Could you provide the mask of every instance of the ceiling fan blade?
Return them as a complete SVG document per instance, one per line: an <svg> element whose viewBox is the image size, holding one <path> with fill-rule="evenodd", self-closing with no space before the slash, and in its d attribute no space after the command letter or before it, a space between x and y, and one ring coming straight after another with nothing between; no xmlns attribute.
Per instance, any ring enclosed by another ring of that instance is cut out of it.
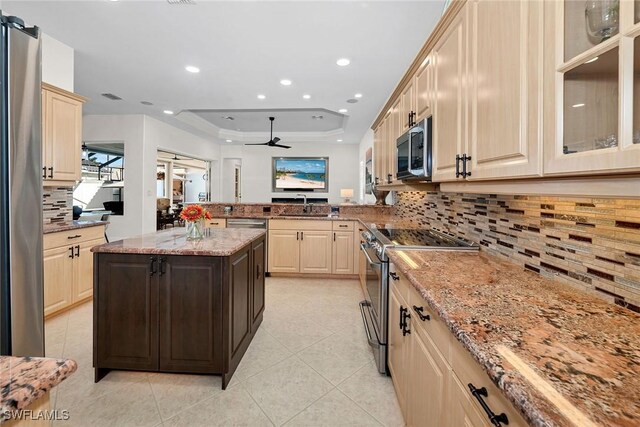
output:
<svg viewBox="0 0 640 427"><path fill-rule="evenodd" d="M272 140L273 143L278 143L281 139L278 137L274 138Z"/></svg>
<svg viewBox="0 0 640 427"><path fill-rule="evenodd" d="M288 149L292 147L284 145L278 144L273 144L270 146L276 147Z"/></svg>
<svg viewBox="0 0 640 427"><path fill-rule="evenodd" d="M270 143L268 142L266 143L248 143L243 145L269 145Z"/></svg>

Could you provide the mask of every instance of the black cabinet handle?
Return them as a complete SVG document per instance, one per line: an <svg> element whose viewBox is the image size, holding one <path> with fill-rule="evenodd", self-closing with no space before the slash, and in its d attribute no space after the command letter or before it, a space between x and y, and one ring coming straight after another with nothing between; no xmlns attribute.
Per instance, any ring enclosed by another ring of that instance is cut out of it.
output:
<svg viewBox="0 0 640 427"><path fill-rule="evenodd" d="M400 308L400 328L402 331L404 337L412 332L408 329L408 323L407 321L411 316L408 311L410 311L406 308L401 305Z"/></svg>
<svg viewBox="0 0 640 427"><path fill-rule="evenodd" d="M336 239L336 234L334 231L333 236L333 240L335 243Z"/></svg>
<svg viewBox="0 0 640 427"><path fill-rule="evenodd" d="M401 330L403 329L404 319L404 308L401 304L399 311L400 315L399 316L399 329Z"/></svg>
<svg viewBox="0 0 640 427"><path fill-rule="evenodd" d="M262 273L261 270L261 266L260 264L256 264L256 279L260 279Z"/></svg>
<svg viewBox="0 0 640 427"><path fill-rule="evenodd" d="M304 240L304 232L300 232L301 238L300 240Z"/></svg>
<svg viewBox="0 0 640 427"><path fill-rule="evenodd" d="M50 167L48 168L49 172L49 178L53 178L53 167Z"/></svg>
<svg viewBox="0 0 640 427"><path fill-rule="evenodd" d="M73 259L75 256L74 249L73 245L72 247L69 247L70 255L69 253L69 258Z"/></svg>
<svg viewBox="0 0 640 427"><path fill-rule="evenodd" d="M159 266L160 274L158 275L163 276L165 273L166 275L166 258L162 257L159 260Z"/></svg>
<svg viewBox="0 0 640 427"><path fill-rule="evenodd" d="M461 175L459 163L460 163L461 157L460 155L456 154L455 169L456 170L455 173L456 178L459 178Z"/></svg>
<svg viewBox="0 0 640 427"><path fill-rule="evenodd" d="M490 421L494 426L499 427L503 424L508 425L509 423L507 415L504 413L499 414L495 414L484 400L484 397L488 397L488 393L486 387L477 388L471 383L469 383L468 386L472 395L477 399L483 409L486 413Z"/></svg>
<svg viewBox="0 0 640 427"><path fill-rule="evenodd" d="M347 228L348 226L344 224L340 224L339 227L342 228Z"/></svg>
<svg viewBox="0 0 640 427"><path fill-rule="evenodd" d="M379 183L379 178L377 177L375 177L375 184L378 185Z"/></svg>
<svg viewBox="0 0 640 427"><path fill-rule="evenodd" d="M413 305L413 309L416 313L422 322L423 321L429 321L430 319L430 315L428 314L424 315L426 314L423 313L424 309L423 307L418 307L415 305Z"/></svg>
<svg viewBox="0 0 640 427"><path fill-rule="evenodd" d="M463 165L463 169L462 176L466 178L466 177L471 176L471 172L467 172L467 164L466 162L471 160L471 156L467 156L466 154L463 154L462 159Z"/></svg>
<svg viewBox="0 0 640 427"><path fill-rule="evenodd" d="M81 235L76 235L72 236L68 236L69 241L70 240L82 237Z"/></svg>
<svg viewBox="0 0 640 427"><path fill-rule="evenodd" d="M393 175L392 174L388 174L387 177L387 183L391 184L392 182Z"/></svg>
<svg viewBox="0 0 640 427"><path fill-rule="evenodd" d="M76 257L80 257L80 245L76 245L75 248L76 249L76 253L75 255Z"/></svg>
<svg viewBox="0 0 640 427"><path fill-rule="evenodd" d="M400 280L399 275L398 277L397 273L393 272L389 272L389 276L395 281L396 281Z"/></svg>
<svg viewBox="0 0 640 427"><path fill-rule="evenodd" d="M155 257L151 257L150 260L150 277L152 277L156 272L157 274L157 260Z"/></svg>
<svg viewBox="0 0 640 427"><path fill-rule="evenodd" d="M299 232L296 232L296 240L299 240Z"/></svg>
<svg viewBox="0 0 640 427"><path fill-rule="evenodd" d="M43 179L46 179L47 177L46 171L46 167L41 168L43 169Z"/></svg>

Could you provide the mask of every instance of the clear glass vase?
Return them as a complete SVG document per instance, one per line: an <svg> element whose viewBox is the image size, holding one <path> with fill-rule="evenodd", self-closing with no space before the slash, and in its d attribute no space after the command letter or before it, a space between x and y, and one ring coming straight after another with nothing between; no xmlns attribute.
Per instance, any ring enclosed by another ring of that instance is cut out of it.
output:
<svg viewBox="0 0 640 427"><path fill-rule="evenodd" d="M619 0L588 0L585 5L585 11L586 23L588 35L599 43L609 38L618 33L619 25Z"/></svg>
<svg viewBox="0 0 640 427"><path fill-rule="evenodd" d="M204 238L204 220L198 220L196 221L186 221L186 232L187 240L199 240Z"/></svg>

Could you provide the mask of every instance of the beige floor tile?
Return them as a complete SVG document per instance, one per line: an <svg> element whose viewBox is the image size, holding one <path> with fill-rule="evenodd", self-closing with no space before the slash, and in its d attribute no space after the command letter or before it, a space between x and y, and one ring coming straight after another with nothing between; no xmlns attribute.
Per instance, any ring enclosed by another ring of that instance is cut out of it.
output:
<svg viewBox="0 0 640 427"><path fill-rule="evenodd" d="M181 427L246 426L254 427L265 426L272 426L272 423L244 388L240 387L234 387L224 391L209 399L203 401L185 410L169 420L164 422L164 426L169 427Z"/></svg>
<svg viewBox="0 0 640 427"><path fill-rule="evenodd" d="M359 407L350 399L338 390L334 389L317 401L312 404L284 425L288 427L331 427L346 426L353 427L360 426L364 427L375 426L380 426L381 424Z"/></svg>
<svg viewBox="0 0 640 427"><path fill-rule="evenodd" d="M152 427L159 424L161 420L157 405L152 393L150 384L146 381L127 385L126 392L115 392L90 400L84 399L84 404L75 406L69 409L71 419L53 424L66 427L77 426L85 427L120 426Z"/></svg>
<svg viewBox="0 0 640 427"><path fill-rule="evenodd" d="M353 343L348 337L338 334L334 334L301 351L298 355L301 359L333 384L336 385L352 375L362 367L373 360L373 354L370 349L361 347Z"/></svg>
<svg viewBox="0 0 640 427"><path fill-rule="evenodd" d="M291 356L292 354L289 350L267 332L265 328L260 328L256 334L233 376L239 380L243 380L281 362Z"/></svg>
<svg viewBox="0 0 640 427"><path fill-rule="evenodd" d="M209 398L221 392L221 376L154 373L148 375L148 380L150 384L161 415L162 420L166 420L179 413L187 407Z"/></svg>
<svg viewBox="0 0 640 427"><path fill-rule="evenodd" d="M315 371L295 356L292 357L269 369L248 379L242 385L276 425L280 425L287 421L330 390L332 386Z"/></svg>
<svg viewBox="0 0 640 427"><path fill-rule="evenodd" d="M390 427L396 427L404 425L403 417L397 401L391 378L379 374L374 364L372 363L366 365L353 375L338 386L341 391L384 425Z"/></svg>
<svg viewBox="0 0 640 427"><path fill-rule="evenodd" d="M286 319L268 322L260 326L265 328L267 332L275 338L290 351L295 353L329 336L332 332L309 316L305 315L295 316L293 315Z"/></svg>

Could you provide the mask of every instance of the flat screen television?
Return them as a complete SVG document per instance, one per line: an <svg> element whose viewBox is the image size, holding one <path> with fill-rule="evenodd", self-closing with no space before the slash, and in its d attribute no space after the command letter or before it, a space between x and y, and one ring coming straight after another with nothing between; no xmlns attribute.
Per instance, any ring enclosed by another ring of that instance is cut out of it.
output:
<svg viewBox="0 0 640 427"><path fill-rule="evenodd" d="M328 157L273 157L272 185L274 192L287 192L291 191L304 192L328 192Z"/></svg>

